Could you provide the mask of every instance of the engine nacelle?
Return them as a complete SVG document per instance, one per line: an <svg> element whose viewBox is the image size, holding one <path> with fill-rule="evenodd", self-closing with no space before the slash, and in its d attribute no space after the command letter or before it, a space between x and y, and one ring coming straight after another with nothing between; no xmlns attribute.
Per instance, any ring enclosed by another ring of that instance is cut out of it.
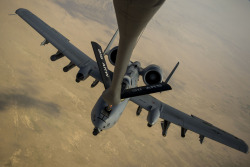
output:
<svg viewBox="0 0 250 167"><path fill-rule="evenodd" d="M149 85L161 83L163 78L162 75L162 71L160 67L156 65L149 65L149 66L144 69L143 68L142 74L143 80L146 85Z"/></svg>
<svg viewBox="0 0 250 167"><path fill-rule="evenodd" d="M89 76L90 70L91 72L91 69L88 65L84 67L81 67L76 76L76 82L79 82L84 80L88 78Z"/></svg>
<svg viewBox="0 0 250 167"><path fill-rule="evenodd" d="M151 109L153 110L149 111L147 118L149 128L150 127L156 123L160 116L160 108L154 108L156 109Z"/></svg>
<svg viewBox="0 0 250 167"><path fill-rule="evenodd" d="M115 67L116 58L118 51L118 46L117 46L113 48L109 51L108 55L109 61L112 65L114 65Z"/></svg>

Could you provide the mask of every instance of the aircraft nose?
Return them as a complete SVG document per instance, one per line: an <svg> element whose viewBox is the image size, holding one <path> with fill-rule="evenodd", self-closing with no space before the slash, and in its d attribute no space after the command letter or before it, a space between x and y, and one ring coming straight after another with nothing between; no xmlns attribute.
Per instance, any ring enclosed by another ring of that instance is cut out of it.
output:
<svg viewBox="0 0 250 167"><path fill-rule="evenodd" d="M101 119L98 117L94 120L96 121L93 121L95 127L101 129L105 128L106 127L106 123Z"/></svg>

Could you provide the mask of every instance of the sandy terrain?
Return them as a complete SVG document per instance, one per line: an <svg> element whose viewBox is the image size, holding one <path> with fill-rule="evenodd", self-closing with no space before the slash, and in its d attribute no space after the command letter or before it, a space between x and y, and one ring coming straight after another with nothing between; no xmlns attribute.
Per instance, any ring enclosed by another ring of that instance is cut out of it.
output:
<svg viewBox="0 0 250 167"><path fill-rule="evenodd" d="M0 49L1 53L0 72L0 166L54 166L136 166L244 166L250 166L250 155L239 152L208 139L201 146L198 140L198 135L188 131L185 139L180 137L180 128L172 124L165 139L161 135L160 121L150 129L146 125L147 111L143 111L140 117L134 116L137 106L130 102L117 125L96 137L92 135L93 126L90 119L90 111L103 90L103 85L99 84L96 88L90 89L93 77L79 84L75 83L76 68L67 73L62 72L62 68L70 62L66 59L62 59L56 62L51 62L49 57L57 51L52 45L40 46L43 38L29 26L20 17L7 15L15 12L20 7L27 8L65 36L75 45L93 59L94 55L90 44L91 40L97 41L105 48L117 26L114 11L111 0L104 1L90 0L79 1L53 0L36 1L28 0L0 0ZM165 78L178 60L180 66L170 82L174 90L165 93L153 95L168 104L189 114L193 114L235 135L250 144L250 86L250 20L250 2L246 0L222 0L218 2L214 0L203 2L196 0L187 1L183 0L168 0L149 24L135 50L131 60L140 60L144 67L152 63L162 66Z"/></svg>

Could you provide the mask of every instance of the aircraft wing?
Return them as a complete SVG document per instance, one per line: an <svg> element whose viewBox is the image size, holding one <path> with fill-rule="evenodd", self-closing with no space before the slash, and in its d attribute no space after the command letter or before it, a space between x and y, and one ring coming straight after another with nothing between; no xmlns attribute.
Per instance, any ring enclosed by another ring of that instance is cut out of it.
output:
<svg viewBox="0 0 250 167"><path fill-rule="evenodd" d="M145 96L131 97L130 100L150 112L153 109L159 107L161 112L160 114L160 118L180 126L186 129L186 130L190 130L200 135L200 137L206 137L233 148L242 152L247 153L248 151L248 145L242 140L222 130L203 120L199 118L192 115L191 116L184 113L164 103L149 95L143 95Z"/></svg>
<svg viewBox="0 0 250 167"><path fill-rule="evenodd" d="M47 43L51 43L54 47L58 49L58 51L68 58L70 61L80 68L82 68L88 66L91 68L90 75L96 79L102 82L102 80L100 74L98 70L98 67L95 61L94 61L81 51L69 42L69 40L60 33L53 28L48 25L35 15L28 10L26 9L21 8L17 10L16 11L16 15L17 14L32 27L41 35L45 38L45 44Z"/></svg>

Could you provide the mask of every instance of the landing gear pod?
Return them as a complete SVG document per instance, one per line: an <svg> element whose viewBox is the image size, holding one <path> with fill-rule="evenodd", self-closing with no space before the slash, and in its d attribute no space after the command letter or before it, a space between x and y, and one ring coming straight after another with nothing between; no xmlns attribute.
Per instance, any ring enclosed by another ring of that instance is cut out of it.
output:
<svg viewBox="0 0 250 167"><path fill-rule="evenodd" d="M147 117L148 125L148 127L150 127L156 123L160 116L160 109L159 108L155 108L155 109L150 110Z"/></svg>

